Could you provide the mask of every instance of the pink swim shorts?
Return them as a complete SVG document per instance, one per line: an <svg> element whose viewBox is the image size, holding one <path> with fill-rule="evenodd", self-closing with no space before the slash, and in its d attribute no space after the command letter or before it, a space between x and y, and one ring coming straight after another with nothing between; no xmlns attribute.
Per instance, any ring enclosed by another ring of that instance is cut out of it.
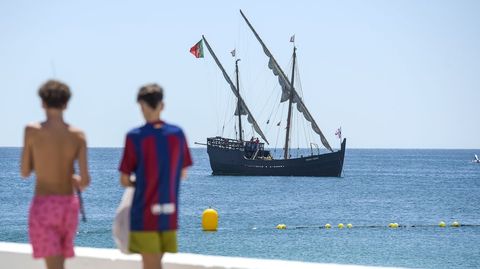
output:
<svg viewBox="0 0 480 269"><path fill-rule="evenodd" d="M32 201L29 214L29 235L33 250L33 258L42 258L52 256L62 256L66 258L73 257L74 253L73 245L78 223L79 201L76 195L49 195L47 196L35 196Z"/></svg>

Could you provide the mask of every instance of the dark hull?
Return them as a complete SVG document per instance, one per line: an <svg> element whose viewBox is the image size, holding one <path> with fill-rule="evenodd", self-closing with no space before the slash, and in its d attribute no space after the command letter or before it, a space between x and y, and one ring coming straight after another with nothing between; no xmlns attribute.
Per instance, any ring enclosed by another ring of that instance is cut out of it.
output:
<svg viewBox="0 0 480 269"><path fill-rule="evenodd" d="M207 150L209 157L212 170L214 175L227 175L250 176L303 176L326 177L340 177L342 172L345 152L346 140L345 138L341 145L341 149L335 152L298 158L276 160L250 159L245 158L245 152L242 150L237 150L221 148L208 145Z"/></svg>

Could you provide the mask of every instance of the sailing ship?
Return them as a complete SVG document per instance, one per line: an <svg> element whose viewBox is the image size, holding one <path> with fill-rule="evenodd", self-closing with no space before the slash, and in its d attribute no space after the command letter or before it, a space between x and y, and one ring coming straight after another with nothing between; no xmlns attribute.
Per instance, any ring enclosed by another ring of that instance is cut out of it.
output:
<svg viewBox="0 0 480 269"><path fill-rule="evenodd" d="M234 84L215 54L204 35L202 39L208 50L230 87L237 100L236 105L235 116L238 116L239 136L234 139L227 138L219 136L207 138L207 151L213 175L272 176L302 176L325 177L340 177L343 167L346 143L346 138L342 140L340 150L334 151L330 145L295 88L296 47L293 48L293 58L292 75L289 79L242 11L240 10L241 15L261 45L265 54L269 59L268 65L278 79L282 92L280 102L288 102L288 112L283 159L275 159L272 155L270 150L266 149L265 143L270 144L241 95L239 90L238 69L238 58L235 63L236 84ZM313 131L318 134L323 145L330 152L316 155L312 151L310 156L292 158L290 152L290 143L292 116L294 104L297 109L310 124ZM246 116L254 131L262 138L263 142L251 140L247 142L242 135L242 115Z"/></svg>

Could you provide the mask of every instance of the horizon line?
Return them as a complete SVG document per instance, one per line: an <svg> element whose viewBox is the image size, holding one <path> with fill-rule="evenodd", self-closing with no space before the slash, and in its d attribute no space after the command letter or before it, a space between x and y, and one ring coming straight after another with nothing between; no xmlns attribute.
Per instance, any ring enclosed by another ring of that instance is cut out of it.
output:
<svg viewBox="0 0 480 269"><path fill-rule="evenodd" d="M357 150L480 150L480 148L463 148L459 147L441 148L422 148L400 147L394 147L390 148L384 147L374 147L370 148L366 147L348 147L350 148L346 148L346 150L352 149ZM88 146L88 149L121 149L124 147L122 146ZM190 149L206 149L206 146L189 146ZM0 148L22 148L22 146L10 146L0 145ZM281 148L266 148L269 149L280 149L284 150ZM299 148L302 149L311 149L309 148ZM333 149L337 150L339 149L335 148Z"/></svg>

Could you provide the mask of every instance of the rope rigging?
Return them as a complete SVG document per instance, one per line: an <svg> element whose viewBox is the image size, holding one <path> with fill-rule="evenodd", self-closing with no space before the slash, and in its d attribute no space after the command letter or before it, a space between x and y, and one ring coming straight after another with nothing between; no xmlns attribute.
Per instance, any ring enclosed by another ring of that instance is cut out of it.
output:
<svg viewBox="0 0 480 269"><path fill-rule="evenodd" d="M275 154L278 147L277 148L278 144L278 141L280 132L282 128L281 127L281 121L280 121L275 125L279 128L277 130L277 134L274 150L274 154ZM282 108L281 117L283 116L284 112L284 110L285 106L283 104ZM280 103L279 104L280 106Z"/></svg>
<svg viewBox="0 0 480 269"><path fill-rule="evenodd" d="M269 78L264 84L260 82L262 75L270 71L266 70L263 72L255 72L253 75L252 87L244 88L243 80L244 76L238 74L238 83L237 87L243 99L242 103L257 103L253 108L258 108L260 121L264 123L265 134L272 135L273 130L276 130L275 153L281 133L286 135L286 123L282 124L285 119L285 107L288 102L280 102L282 92L278 83L275 78L271 79L271 74L268 75ZM298 104L293 102L292 107L290 127L290 133L287 145L289 149L296 149L297 158L300 153L300 148L312 148L316 136L314 132L310 127L311 123L297 110ZM266 139L259 129L259 126L249 123L244 125L248 120L244 121L245 117L238 116L234 116L234 113L224 113L221 134L223 136L227 133L231 134L233 128L234 138L239 139L241 134L246 141L250 137L256 137L258 131ZM298 60L292 55L289 61L289 67L291 70L294 64L294 72L287 72L290 76L295 75L294 87L303 103L303 91L299 68ZM223 111L229 111L238 109L236 93L233 95L229 94L230 98L224 96L223 101L217 102L227 106ZM234 51L230 52L236 61L240 47L245 47L245 43L235 42ZM248 68L241 68L239 74L251 73L253 71ZM238 120L231 122L236 118L240 118L242 122L242 134L239 133L240 129ZM219 106L215 106L217 110L216 117L221 118L221 112L218 111ZM236 70L229 72L231 77L236 77ZM243 33L239 26L238 32L239 38ZM246 97L253 96L248 102ZM272 89L269 92L264 90L268 88ZM224 74L228 81L228 76L225 72ZM274 87L268 87L272 82ZM223 89L222 85L222 93L227 93ZM290 151L291 156L296 154ZM252 110L256 115L255 109ZM224 129L227 125L227 131ZM214 81L218 84L218 80ZM232 84L233 80L229 82Z"/></svg>

